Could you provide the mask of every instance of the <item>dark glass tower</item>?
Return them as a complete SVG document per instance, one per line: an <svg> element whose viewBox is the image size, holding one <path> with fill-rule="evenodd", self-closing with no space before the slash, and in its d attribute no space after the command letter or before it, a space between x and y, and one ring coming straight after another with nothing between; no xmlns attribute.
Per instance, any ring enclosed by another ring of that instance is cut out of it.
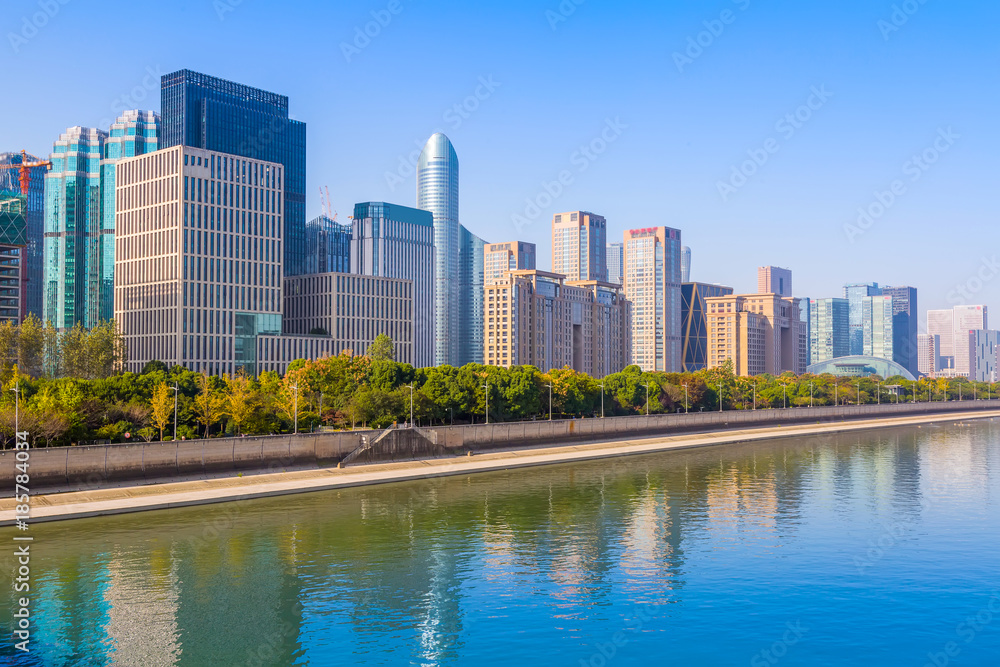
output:
<svg viewBox="0 0 1000 667"><path fill-rule="evenodd" d="M161 77L161 148L183 145L223 152L238 156L280 163L284 166L284 275L298 275L305 272L306 241L305 236L306 124L288 117L288 97L187 70L182 70Z"/></svg>
<svg viewBox="0 0 1000 667"><path fill-rule="evenodd" d="M902 287L886 287L882 289L882 294L892 296L893 300L893 361L897 362L915 376L919 376L918 351L917 341L918 329L917 288L904 286Z"/></svg>
<svg viewBox="0 0 1000 667"><path fill-rule="evenodd" d="M22 317L32 314L36 315L40 320L43 316L43 286L44 192L46 166L30 167L29 189L27 196L26 224L27 228L27 246L24 252L21 301ZM5 190L14 193L20 193L19 169L0 170L0 191ZM21 164L22 156L19 152L0 153L0 165ZM28 161L39 161L36 157L28 155Z"/></svg>

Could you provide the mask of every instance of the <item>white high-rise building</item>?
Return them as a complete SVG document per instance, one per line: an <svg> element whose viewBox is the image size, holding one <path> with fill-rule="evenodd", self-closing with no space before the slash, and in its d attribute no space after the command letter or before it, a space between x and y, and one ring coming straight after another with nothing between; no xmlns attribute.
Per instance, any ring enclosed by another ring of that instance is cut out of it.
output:
<svg viewBox="0 0 1000 667"><path fill-rule="evenodd" d="M632 361L646 371L680 372L683 364L682 351L681 236L681 230L664 227L655 227L624 231L624 285L626 297L633 305Z"/></svg>
<svg viewBox="0 0 1000 667"><path fill-rule="evenodd" d="M552 264L554 273L565 275L569 281L591 280L607 281L606 238L606 221L604 217L585 211L572 211L554 215L552 226Z"/></svg>
<svg viewBox="0 0 1000 667"><path fill-rule="evenodd" d="M933 376L939 368L941 364L939 350L939 336L927 334L918 334L918 369L920 374L924 376Z"/></svg>
<svg viewBox="0 0 1000 667"><path fill-rule="evenodd" d="M682 247L681 262L681 279L682 283L686 283L690 282L692 252L690 247L684 246Z"/></svg>
<svg viewBox="0 0 1000 667"><path fill-rule="evenodd" d="M938 345L937 355L938 359L938 366L932 369L933 372L954 367L954 330L955 326L953 309L941 310L927 310L927 335L936 336Z"/></svg>
<svg viewBox="0 0 1000 667"><path fill-rule="evenodd" d="M971 378L975 372L975 340L973 332L987 329L988 318L986 305L960 305L954 307L954 354L955 362L954 367L957 375Z"/></svg>
<svg viewBox="0 0 1000 667"><path fill-rule="evenodd" d="M623 243L609 243L606 248L606 258L608 278L608 282L615 283L621 285L623 284L624 248Z"/></svg>

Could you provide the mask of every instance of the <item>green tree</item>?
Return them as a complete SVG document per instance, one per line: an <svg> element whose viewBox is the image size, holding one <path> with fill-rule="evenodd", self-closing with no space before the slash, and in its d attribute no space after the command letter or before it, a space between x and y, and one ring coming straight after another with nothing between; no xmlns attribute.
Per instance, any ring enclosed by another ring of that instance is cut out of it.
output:
<svg viewBox="0 0 1000 667"><path fill-rule="evenodd" d="M366 355L374 361L380 361L382 360L393 361L395 357L395 348L392 340L386 333L379 333L376 337L368 349Z"/></svg>
<svg viewBox="0 0 1000 667"><path fill-rule="evenodd" d="M199 392L195 397L193 407L198 423L204 426L204 437L208 439L210 426L215 423L225 414L224 410L225 400L212 386L212 379L203 371L198 377Z"/></svg>

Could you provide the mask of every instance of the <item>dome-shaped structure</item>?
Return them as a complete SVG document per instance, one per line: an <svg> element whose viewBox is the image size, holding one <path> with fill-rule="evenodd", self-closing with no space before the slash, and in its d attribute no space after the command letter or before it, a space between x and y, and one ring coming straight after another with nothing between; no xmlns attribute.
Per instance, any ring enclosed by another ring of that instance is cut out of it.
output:
<svg viewBox="0 0 1000 667"><path fill-rule="evenodd" d="M859 355L836 358L813 364L807 367L807 372L811 374L828 374L844 377L860 377L872 375L877 375L883 378L887 378L899 375L910 381L917 379L905 368L896 362L881 358Z"/></svg>

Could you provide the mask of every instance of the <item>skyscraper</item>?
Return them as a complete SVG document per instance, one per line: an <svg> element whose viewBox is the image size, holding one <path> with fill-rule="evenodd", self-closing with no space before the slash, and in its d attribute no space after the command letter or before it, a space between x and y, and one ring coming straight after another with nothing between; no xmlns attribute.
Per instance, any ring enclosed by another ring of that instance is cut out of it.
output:
<svg viewBox="0 0 1000 667"><path fill-rule="evenodd" d="M954 307L954 367L957 375L972 378L975 373L975 336L973 332L988 329L988 316L987 305L960 305Z"/></svg>
<svg viewBox="0 0 1000 667"><path fill-rule="evenodd" d="M839 298L809 300L809 305L810 365L849 355L849 304L847 299Z"/></svg>
<svg viewBox="0 0 1000 667"><path fill-rule="evenodd" d="M624 231L624 286L627 299L632 302L633 316L632 361L646 371L680 372L683 364L682 347L681 248L681 230L664 227L655 227Z"/></svg>
<svg viewBox="0 0 1000 667"><path fill-rule="evenodd" d="M864 298L881 294L881 290L876 282L869 284L850 284L844 286L844 297L848 299L849 305L849 333L850 355L864 355L864 319L863 315L864 305Z"/></svg>
<svg viewBox="0 0 1000 667"><path fill-rule="evenodd" d="M101 162L107 133L98 129L74 127L65 131L55 143L51 157L52 167L45 177L45 240L44 249L45 265L43 319L51 322L59 330L71 329L78 321L88 328L95 326L99 319L100 274L100 239L102 228Z"/></svg>
<svg viewBox="0 0 1000 667"><path fill-rule="evenodd" d="M487 244L485 248L484 265L484 280L487 285L503 278L506 272L517 270L536 270L536 247L534 243L518 242L495 243Z"/></svg>
<svg viewBox="0 0 1000 667"><path fill-rule="evenodd" d="M351 260L352 226L341 224L326 215L321 215L306 224L305 233L305 248L303 269L305 274L336 272L351 273Z"/></svg>
<svg viewBox="0 0 1000 667"><path fill-rule="evenodd" d="M863 355L893 361L895 356L894 351L893 297L886 295L866 297L862 300L863 321Z"/></svg>
<svg viewBox="0 0 1000 667"><path fill-rule="evenodd" d="M919 373L917 334L918 329L917 325L918 311L916 288L905 286L901 287L884 287L881 293L892 297L893 305L893 360L905 368L915 376Z"/></svg>
<svg viewBox="0 0 1000 667"><path fill-rule="evenodd" d="M428 211L382 202L366 202L355 204L352 225L351 273L409 280L413 282L414 303L413 344L414 365L418 367L434 366L434 335L435 257L433 215Z"/></svg>
<svg viewBox="0 0 1000 667"><path fill-rule="evenodd" d="M486 242L460 224L459 229L459 278L457 286L459 294L459 327L458 366L470 363L483 363L484 345L483 317L485 310L485 269L484 264Z"/></svg>
<svg viewBox="0 0 1000 667"><path fill-rule="evenodd" d="M459 284L460 243L459 202L459 162L453 146L445 134L437 133L430 137L419 156L416 174L417 192L417 208L429 211L433 214L435 258L435 296L434 319L435 365L451 364L460 365L460 336L461 320Z"/></svg>
<svg viewBox="0 0 1000 667"><path fill-rule="evenodd" d="M623 243L609 243L606 248L606 258L608 277L608 282L615 283L621 285L623 284L624 248Z"/></svg>
<svg viewBox="0 0 1000 667"><path fill-rule="evenodd" d="M742 376L752 376L765 373L779 375L784 372L802 373L806 370L801 366L804 356L801 349L804 344L804 338L801 333L801 319L799 311L799 299L780 296L772 292L745 295L731 295L707 298L708 368L718 367L731 360L735 374Z"/></svg>
<svg viewBox="0 0 1000 667"><path fill-rule="evenodd" d="M606 238L606 220L601 216L584 211L573 211L554 215L552 226L552 264L554 273L565 275L569 281L586 280L607 281Z"/></svg>
<svg viewBox="0 0 1000 667"><path fill-rule="evenodd" d="M16 324L21 323L22 309L21 305L22 291L21 286L24 251L27 244L26 224L27 198L19 193L0 190L0 321Z"/></svg>
<svg viewBox="0 0 1000 667"><path fill-rule="evenodd" d="M681 263L681 275L682 283L686 283L690 282L691 262L692 255L691 248L686 246L682 246Z"/></svg>
<svg viewBox="0 0 1000 667"><path fill-rule="evenodd" d="M938 365L929 371L935 372L940 370L954 368L954 334L955 322L953 309L927 310L927 334L937 338L937 355Z"/></svg>
<svg viewBox="0 0 1000 667"><path fill-rule="evenodd" d="M719 285L684 282L682 286L682 336L683 372L693 372L707 367L708 359L707 298L725 296L733 294L733 288Z"/></svg>
<svg viewBox="0 0 1000 667"><path fill-rule="evenodd" d="M282 204L284 214L283 247L285 275L298 275L304 271L305 237L306 124L288 117L288 97L188 70L181 70L161 77L162 130L160 140L160 148L182 145L205 149L253 159L280 163L284 166L283 198Z"/></svg>
<svg viewBox="0 0 1000 667"><path fill-rule="evenodd" d="M771 266L758 267L758 293L762 294L771 293L786 297L792 297L792 272L788 269Z"/></svg>
<svg viewBox="0 0 1000 667"><path fill-rule="evenodd" d="M926 376L933 376L941 366L939 350L940 341L938 335L922 334L918 334L918 366L920 374Z"/></svg>
<svg viewBox="0 0 1000 667"><path fill-rule="evenodd" d="M41 319L43 315L44 243L45 179L46 169L45 165L29 168L29 185L27 194L25 218L27 247L22 251L21 286L21 317L34 314ZM19 169L0 170L0 191L5 190L11 193L20 193ZM39 159L29 154L22 156L21 152L0 153L0 166L5 165L21 164L23 158L30 162L35 162Z"/></svg>

